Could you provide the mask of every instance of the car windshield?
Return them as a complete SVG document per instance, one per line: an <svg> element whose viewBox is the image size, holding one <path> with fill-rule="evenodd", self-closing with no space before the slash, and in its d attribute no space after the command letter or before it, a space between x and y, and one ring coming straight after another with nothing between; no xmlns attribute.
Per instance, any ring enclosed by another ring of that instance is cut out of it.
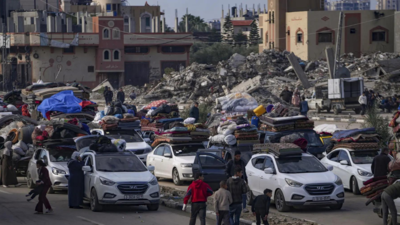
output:
<svg viewBox="0 0 400 225"><path fill-rule="evenodd" d="M278 170L282 173L309 173L326 172L327 170L325 166L321 163L314 157L308 156L304 156L302 157L280 158L276 159L277 167L278 165Z"/></svg>
<svg viewBox="0 0 400 225"><path fill-rule="evenodd" d="M309 147L322 147L323 145L323 144L320 139L318 135L318 134L313 131L307 131L305 132L298 132L298 134L302 137L306 139L308 144L306 145Z"/></svg>
<svg viewBox="0 0 400 225"><path fill-rule="evenodd" d="M147 171L146 167L143 164L136 156L106 156L96 155L96 167L98 171L109 172L142 172Z"/></svg>
<svg viewBox="0 0 400 225"><path fill-rule="evenodd" d="M178 146L172 146L173 151L175 156L195 156L197 151L200 149L204 148L203 147L202 145L182 145Z"/></svg>
<svg viewBox="0 0 400 225"><path fill-rule="evenodd" d="M350 151L350 153L352 160L354 164L372 164L373 159L379 154L379 151L375 150L377 151Z"/></svg>
<svg viewBox="0 0 400 225"><path fill-rule="evenodd" d="M76 147L72 145L73 146L63 146L47 147L46 149L48 150L51 162L67 162L72 159L71 158L73 152L76 151Z"/></svg>
<svg viewBox="0 0 400 225"><path fill-rule="evenodd" d="M111 134L106 136L108 136L108 137L116 139L124 139L127 143L138 142L143 142L143 141L136 133L136 135L120 134Z"/></svg>

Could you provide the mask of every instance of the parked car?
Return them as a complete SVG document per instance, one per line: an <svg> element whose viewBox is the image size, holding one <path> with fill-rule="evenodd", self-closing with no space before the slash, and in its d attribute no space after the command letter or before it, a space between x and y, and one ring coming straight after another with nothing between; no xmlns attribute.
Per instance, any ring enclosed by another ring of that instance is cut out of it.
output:
<svg viewBox="0 0 400 225"><path fill-rule="evenodd" d="M371 165L374 158L376 156L379 154L379 150L355 150L343 148L339 148L332 151L325 157L321 161L322 163L333 166L333 172L342 179L344 188L349 189L356 195L360 194L360 188L364 187L363 182L368 180L373 177L371 170Z"/></svg>
<svg viewBox="0 0 400 225"><path fill-rule="evenodd" d="M153 143L154 139L154 132L152 131L142 131L142 135L143 139L147 144L151 145Z"/></svg>
<svg viewBox="0 0 400 225"><path fill-rule="evenodd" d="M192 168L192 174L201 173L204 175L204 182L210 185L211 188L215 191L219 189L220 185L220 181L227 179L228 175L226 173L226 163L219 155L221 151L213 149L206 149L202 150L199 150L196 155Z"/></svg>
<svg viewBox="0 0 400 225"><path fill-rule="evenodd" d="M210 147L206 150L218 150L221 152L217 154L219 156L225 160L227 162L233 159L236 151L240 151L241 153L241 158L244 162L246 164L250 159L253 154L252 152L253 148L253 146L252 145L246 146L219 146L215 145ZM222 157L222 152L225 152L225 155L223 156Z"/></svg>
<svg viewBox="0 0 400 225"><path fill-rule="evenodd" d="M95 212L102 211L104 205L146 205L149 211L157 211L159 207L160 196L158 183L156 178L151 172L155 168L150 166L146 167L136 155L129 151L119 152L113 152L97 153L93 151L87 151L81 155L86 165L82 169L84 172L84 199L89 201L91 210Z"/></svg>
<svg viewBox="0 0 400 225"><path fill-rule="evenodd" d="M306 153L297 156L277 157L271 153L254 154L246 167L246 172L248 179L248 183L251 190L252 197L262 195L264 190L267 188L272 190L273 194L271 199L275 202L277 210L282 212L289 211L292 206L328 206L332 209L340 210L344 202L344 190L341 179L330 171L322 164L318 159L311 155Z"/></svg>
<svg viewBox="0 0 400 225"><path fill-rule="evenodd" d="M59 143L53 142L46 144L42 147L38 147L35 152L29 163L26 177L27 183L28 188L35 188L35 182L39 180L37 172L36 161L41 160L47 165L46 168L48 169L50 178L52 185L50 189L49 188L49 193L54 193L55 191L68 190L68 184L69 170L67 164L69 160L71 160L72 153L76 150L76 146L73 140L71 139Z"/></svg>
<svg viewBox="0 0 400 225"><path fill-rule="evenodd" d="M146 143L138 132L134 130L116 130L104 131L101 129L95 129L91 130L92 135L93 134L95 133L101 135L105 135L108 137L115 139L124 139L126 142L126 150L128 150L134 153L135 154L146 164L147 156L152 150L151 146L147 143Z"/></svg>
<svg viewBox="0 0 400 225"><path fill-rule="evenodd" d="M164 143L157 146L152 152L148 154L147 158L147 162L149 166L155 166L154 175L158 178L164 178L173 179L174 185L181 185L185 181L189 181L193 180L192 166L196 157L196 153L199 149L203 149L204 145L201 143L192 143L176 144Z"/></svg>

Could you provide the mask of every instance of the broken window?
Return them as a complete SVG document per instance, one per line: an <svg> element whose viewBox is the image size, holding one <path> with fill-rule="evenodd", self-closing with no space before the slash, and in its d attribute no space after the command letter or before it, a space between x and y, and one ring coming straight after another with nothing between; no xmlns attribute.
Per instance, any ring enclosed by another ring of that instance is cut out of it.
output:
<svg viewBox="0 0 400 225"><path fill-rule="evenodd" d="M303 41L303 33L297 33L297 43L302 43Z"/></svg>
<svg viewBox="0 0 400 225"><path fill-rule="evenodd" d="M384 31L375 31L377 32L372 32L372 41L377 42L386 41L386 32Z"/></svg>
<svg viewBox="0 0 400 225"><path fill-rule="evenodd" d="M124 51L126 52L124 53L148 53L149 51L149 47L143 46L128 46L130 47L125 47Z"/></svg>
<svg viewBox="0 0 400 225"><path fill-rule="evenodd" d="M162 47L162 52L167 53L181 53L185 52L185 47L181 46L166 46Z"/></svg>
<svg viewBox="0 0 400 225"><path fill-rule="evenodd" d="M318 43L332 43L332 33L330 32L328 33L318 33Z"/></svg>

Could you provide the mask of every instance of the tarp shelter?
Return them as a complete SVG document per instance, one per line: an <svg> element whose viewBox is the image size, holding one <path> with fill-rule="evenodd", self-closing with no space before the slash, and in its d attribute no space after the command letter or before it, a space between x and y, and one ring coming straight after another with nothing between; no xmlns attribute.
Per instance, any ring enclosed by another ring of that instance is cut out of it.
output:
<svg viewBox="0 0 400 225"><path fill-rule="evenodd" d="M43 117L47 119L46 113L50 111L56 111L66 113L78 113L82 111L82 108L80 104L82 100L74 96L74 95L73 91L62 91L45 100L38 106L38 110L42 113Z"/></svg>

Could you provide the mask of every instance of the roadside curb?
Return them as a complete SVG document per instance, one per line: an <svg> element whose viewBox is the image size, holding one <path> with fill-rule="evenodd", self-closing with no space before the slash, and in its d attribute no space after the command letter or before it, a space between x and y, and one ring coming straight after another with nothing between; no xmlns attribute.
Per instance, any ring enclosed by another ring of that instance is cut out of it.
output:
<svg viewBox="0 0 400 225"><path fill-rule="evenodd" d="M356 123L365 123L365 121L364 119L348 118L334 118L318 117L312 117L311 119L315 121L324 121L335 122L339 122Z"/></svg>

